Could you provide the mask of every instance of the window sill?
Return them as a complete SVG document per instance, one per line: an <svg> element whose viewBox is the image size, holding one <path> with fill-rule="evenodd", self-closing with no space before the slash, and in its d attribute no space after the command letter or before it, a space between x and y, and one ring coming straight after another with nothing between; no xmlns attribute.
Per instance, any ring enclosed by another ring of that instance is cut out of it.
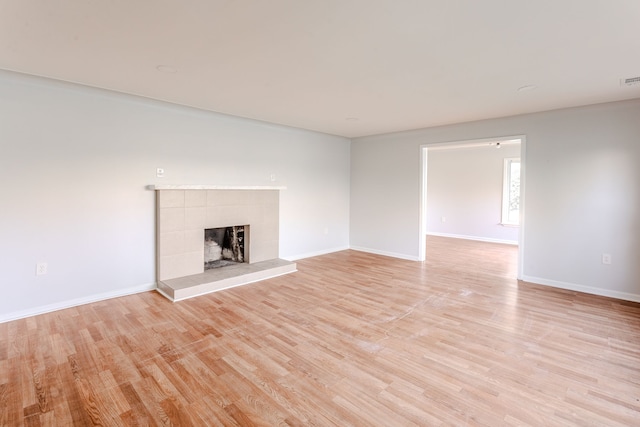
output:
<svg viewBox="0 0 640 427"><path fill-rule="evenodd" d="M509 223L499 223L499 225L506 227L518 228L520 226L519 224Z"/></svg>

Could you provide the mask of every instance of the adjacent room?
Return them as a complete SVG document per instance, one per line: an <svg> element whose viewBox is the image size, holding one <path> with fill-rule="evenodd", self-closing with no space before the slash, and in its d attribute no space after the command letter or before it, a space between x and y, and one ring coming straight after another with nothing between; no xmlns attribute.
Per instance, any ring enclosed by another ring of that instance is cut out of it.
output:
<svg viewBox="0 0 640 427"><path fill-rule="evenodd" d="M633 426L640 420L640 57L640 3L634 0L598 1L361 1L217 0L88 2L73 0L51 3L7 0L0 3L0 391L0 426L56 426L60 425L299 426Z"/></svg>

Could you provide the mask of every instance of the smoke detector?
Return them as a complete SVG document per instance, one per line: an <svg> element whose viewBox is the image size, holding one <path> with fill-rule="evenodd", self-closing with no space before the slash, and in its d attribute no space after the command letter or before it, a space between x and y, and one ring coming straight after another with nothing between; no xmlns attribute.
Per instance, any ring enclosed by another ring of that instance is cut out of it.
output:
<svg viewBox="0 0 640 427"><path fill-rule="evenodd" d="M623 86L629 86L640 85L640 77L634 77L630 78L622 79L620 81L620 85Z"/></svg>

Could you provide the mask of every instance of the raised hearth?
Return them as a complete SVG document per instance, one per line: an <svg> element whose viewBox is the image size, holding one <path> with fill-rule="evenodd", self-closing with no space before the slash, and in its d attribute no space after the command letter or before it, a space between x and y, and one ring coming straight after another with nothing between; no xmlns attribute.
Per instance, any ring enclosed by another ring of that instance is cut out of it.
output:
<svg viewBox="0 0 640 427"><path fill-rule="evenodd" d="M239 263L220 268L208 270L200 274L162 281L158 283L158 291L173 301L177 301L233 287L250 283L297 271L295 263L279 259L275 259L251 264L247 263Z"/></svg>

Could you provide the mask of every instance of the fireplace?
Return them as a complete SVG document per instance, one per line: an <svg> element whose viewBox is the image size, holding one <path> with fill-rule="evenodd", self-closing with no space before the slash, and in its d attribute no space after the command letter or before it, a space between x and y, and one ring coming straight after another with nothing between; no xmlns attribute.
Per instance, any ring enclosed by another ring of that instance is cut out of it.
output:
<svg viewBox="0 0 640 427"><path fill-rule="evenodd" d="M216 268L220 268L239 263L243 263L248 257L245 252L245 234L248 230L249 226L232 226L228 227L213 228L204 230L204 271Z"/></svg>
<svg viewBox="0 0 640 427"><path fill-rule="evenodd" d="M279 192L282 187L226 187L195 185L152 186L156 193L156 250L158 291L175 301L296 271L295 263L279 259Z"/></svg>

